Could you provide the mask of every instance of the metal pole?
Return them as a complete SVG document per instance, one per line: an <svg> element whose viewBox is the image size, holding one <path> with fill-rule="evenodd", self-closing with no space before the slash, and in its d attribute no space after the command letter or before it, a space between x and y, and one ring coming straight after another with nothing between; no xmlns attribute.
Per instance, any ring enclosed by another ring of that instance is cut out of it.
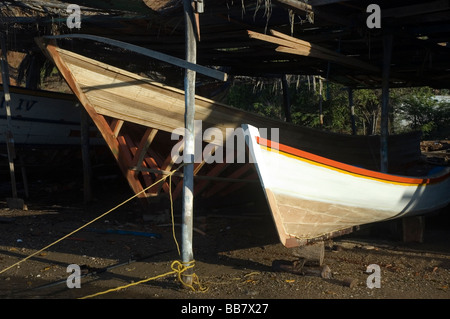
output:
<svg viewBox="0 0 450 319"><path fill-rule="evenodd" d="M195 109L195 84L196 72L187 68L185 71L185 116L184 159L183 198L181 233L182 240L181 253L182 263L186 265L193 261L192 236L193 238L193 201L194 171L195 137L194 121ZM192 63L196 63L196 40L194 30L194 18L192 0L184 0L185 30L186 60ZM192 268L183 273L182 279L188 285L192 284Z"/></svg>
<svg viewBox="0 0 450 319"><path fill-rule="evenodd" d="M384 53L383 58L382 91L381 123L380 124L381 128L380 141L381 168L381 172L388 173L388 138L389 132L388 128L389 122L389 86L390 68L392 52L393 36L390 34L388 34L383 36Z"/></svg>

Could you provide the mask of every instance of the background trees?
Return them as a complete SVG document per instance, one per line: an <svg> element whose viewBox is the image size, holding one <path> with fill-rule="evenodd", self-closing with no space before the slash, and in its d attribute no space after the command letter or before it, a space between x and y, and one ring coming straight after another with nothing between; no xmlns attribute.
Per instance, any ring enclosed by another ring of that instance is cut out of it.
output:
<svg viewBox="0 0 450 319"><path fill-rule="evenodd" d="M352 128L347 87L335 83L323 81L323 86L321 92L318 78L303 76L288 76L291 118L292 122L299 125L342 133L351 134ZM443 139L450 138L450 90L435 90L428 87L421 87L417 88L393 88L390 92L390 104L391 108L390 121L390 134L415 130L423 132L423 139ZM276 78L269 80L239 78L234 81L226 97L225 103L266 116L285 120L281 80ZM355 116L356 133L360 135L380 134L379 122L381 114L381 89L359 89L353 91L353 100ZM320 120L320 104L322 104L323 124Z"/></svg>

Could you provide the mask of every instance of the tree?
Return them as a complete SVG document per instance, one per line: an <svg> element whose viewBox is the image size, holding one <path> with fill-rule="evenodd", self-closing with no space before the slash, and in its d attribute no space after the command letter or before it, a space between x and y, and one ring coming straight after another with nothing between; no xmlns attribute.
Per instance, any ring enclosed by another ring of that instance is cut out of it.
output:
<svg viewBox="0 0 450 319"><path fill-rule="evenodd" d="M424 139L430 139L443 137L447 133L448 134L450 122L450 103L445 101L440 101L435 98L437 92L428 87L421 87L423 88L410 89L397 97L397 103L398 103L396 116L403 121L403 125L410 130L417 130L422 131Z"/></svg>

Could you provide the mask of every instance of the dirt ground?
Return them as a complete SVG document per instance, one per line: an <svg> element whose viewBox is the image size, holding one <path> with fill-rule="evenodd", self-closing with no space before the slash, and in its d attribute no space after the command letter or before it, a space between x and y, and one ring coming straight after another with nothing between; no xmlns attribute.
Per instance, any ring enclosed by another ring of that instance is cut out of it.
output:
<svg viewBox="0 0 450 319"><path fill-rule="evenodd" d="M127 203L50 247L46 247L95 219L133 195L123 178L113 168L101 172L95 166L94 201L83 205L82 176L76 166L70 171L66 164L55 180L45 180L37 176L29 176L29 198L25 200L28 210L10 210L5 200L11 189L7 174L0 184L0 298L5 305L12 300L72 300L81 298L111 300L145 300L145 306L162 306L168 314L179 315L185 310L195 314L201 305L217 306L215 315L226 315L226 304L253 305L252 309L267 303L273 315L276 309L293 310L307 302L359 301L400 299L413 300L450 300L450 206L426 217L423 242L403 242L401 221L364 226L358 231L326 242L324 264L329 267L331 276L326 279L314 274L297 274L279 271L273 267L274 263L296 261L293 251L280 244L270 215L261 192L255 193L252 201L245 203L234 202L233 198L204 206L196 205L195 213L193 247L195 262L194 271L199 281L194 290L182 286L171 265L180 259L176 243L181 244L179 206L175 205L175 242L170 219L156 220L144 213L136 199ZM69 288L68 283L76 284L68 265L79 265L81 273L80 288ZM367 272L368 265L379 265L379 277L374 279L375 273ZM161 204L167 218L170 206L166 202ZM378 282L380 286L368 287ZM341 309L348 312L348 306ZM115 289L132 284L126 288Z"/></svg>
<svg viewBox="0 0 450 319"><path fill-rule="evenodd" d="M296 259L290 250L280 245L270 215L251 205L226 212L218 210L204 211L194 221L195 230L193 244L196 263L193 269L200 282L197 291L182 287L171 267L172 262L180 260L170 222L149 220L142 213L137 202L132 201L47 249L8 270L4 270L96 218L129 197L129 192L120 181L114 191L102 192L98 187L96 200L88 205L82 204L82 193L74 187L41 185L35 188L35 199L27 201L28 210L11 210L3 200L0 205L0 299L72 299L81 298L167 273L168 275L127 288L92 297L88 299L178 299L182 300L231 299L239 300L336 299L450 299L450 209L446 208L425 219L424 243L404 243L394 229L400 230L399 223L381 224L371 227L362 227L360 231L327 242L324 263L331 269L331 278L276 271L271 264L277 260L292 261ZM71 264L79 265L81 270L81 288L68 288L67 279L72 273L66 268ZM367 267L372 264L380 265L380 287L369 288ZM179 214L175 214L175 235L180 244ZM142 233L116 233L120 230ZM355 280L351 288L347 280Z"/></svg>

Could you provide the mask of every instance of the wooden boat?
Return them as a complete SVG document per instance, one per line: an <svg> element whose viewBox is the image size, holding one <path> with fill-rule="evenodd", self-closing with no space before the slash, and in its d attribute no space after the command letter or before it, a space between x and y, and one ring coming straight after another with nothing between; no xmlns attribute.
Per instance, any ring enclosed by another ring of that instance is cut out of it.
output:
<svg viewBox="0 0 450 319"><path fill-rule="evenodd" d="M40 90L34 90L18 87L9 87L11 99L11 128L14 139L14 143L18 145L80 145L80 104L74 95ZM0 87L2 98L0 105L0 110L3 114L0 115L0 128L1 132L5 132L7 128L7 121L2 87ZM99 135L97 130L94 126L91 130L91 144L104 144L103 139ZM5 144L5 134L0 134L0 143Z"/></svg>
<svg viewBox="0 0 450 319"><path fill-rule="evenodd" d="M412 177L381 173L336 161L262 138L255 127L245 125L249 148L254 160L266 197L274 218L281 241L287 246L294 246L301 242L323 239L343 232L355 226L408 216L425 214L450 204L450 167L444 167L428 176Z"/></svg>
<svg viewBox="0 0 450 319"><path fill-rule="evenodd" d="M249 145L251 152L258 160L257 166L250 162L238 163L225 160L211 163L204 156L195 164L194 173L196 180L193 195L206 197L230 194L250 183L254 184L259 176L267 196L282 243L288 247L302 244L304 240L337 234L344 228L403 215L409 212L421 212L443 204L449 197L442 188L450 183L442 177L435 179L402 178L373 172L378 169L380 156L379 136L349 136L301 127L234 108L196 95L196 120L201 121L203 133L209 128L215 128L222 132L223 142L232 137L227 129L237 130L244 124L261 129L279 129L279 143L306 152L315 158L330 158L322 164L310 165L310 160L300 161L296 152L291 158L280 151L280 163L259 164L259 160L266 157L266 153L255 146L254 134ZM182 190L182 174L175 174L171 184L167 181L144 191L151 184L178 166L174 155L181 151L182 144L170 136L174 130L184 127L185 99L183 91L60 47L54 39L39 39L38 43L46 54L52 59L70 87L88 112L111 150L130 186L148 206L152 208L152 198L171 192L175 200ZM403 168L420 158L420 135L416 133L389 136L389 168ZM267 165L277 166L266 180ZM214 142L203 138L203 147ZM306 200L297 191L306 191ZM312 166L311 170L302 168L299 174L300 166ZM303 211L307 214L302 217L301 205L306 205ZM434 198L439 204L434 206L430 203ZM314 210L323 212L316 215L310 214ZM353 169L344 173L349 166ZM427 205L422 204L422 198L426 201Z"/></svg>

